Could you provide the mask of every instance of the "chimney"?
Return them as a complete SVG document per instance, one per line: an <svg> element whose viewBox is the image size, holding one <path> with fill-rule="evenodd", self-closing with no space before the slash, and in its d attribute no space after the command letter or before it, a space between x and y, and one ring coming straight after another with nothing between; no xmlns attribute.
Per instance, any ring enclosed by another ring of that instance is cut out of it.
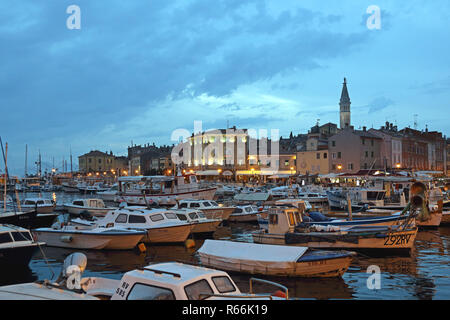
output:
<svg viewBox="0 0 450 320"><path fill-rule="evenodd" d="M363 131L366 132L366 126L363 126Z"/></svg>

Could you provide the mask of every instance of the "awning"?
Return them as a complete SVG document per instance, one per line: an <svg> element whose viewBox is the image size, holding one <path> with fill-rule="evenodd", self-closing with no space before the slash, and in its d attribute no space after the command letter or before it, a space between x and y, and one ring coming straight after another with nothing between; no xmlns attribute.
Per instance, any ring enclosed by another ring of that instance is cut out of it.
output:
<svg viewBox="0 0 450 320"><path fill-rule="evenodd" d="M212 240L206 239L202 246L197 252L202 254L221 257L228 259L236 259L260 261L273 262L296 262L308 249L308 247L273 245L259 244L253 243L218 240Z"/></svg>

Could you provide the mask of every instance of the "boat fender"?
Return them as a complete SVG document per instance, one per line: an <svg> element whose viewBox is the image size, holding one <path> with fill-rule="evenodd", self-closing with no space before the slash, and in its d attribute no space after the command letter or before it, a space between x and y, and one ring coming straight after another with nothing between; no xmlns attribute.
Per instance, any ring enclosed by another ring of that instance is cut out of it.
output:
<svg viewBox="0 0 450 320"><path fill-rule="evenodd" d="M286 298L286 294L283 292L279 290L276 291L270 295L277 297Z"/></svg>
<svg viewBox="0 0 450 320"><path fill-rule="evenodd" d="M140 252L141 253L145 253L146 251L146 247L144 243L139 243L138 248Z"/></svg>
<svg viewBox="0 0 450 320"><path fill-rule="evenodd" d="M70 243L72 241L72 237L70 236L61 236L60 240L63 242Z"/></svg>
<svg viewBox="0 0 450 320"><path fill-rule="evenodd" d="M195 247L195 241L192 239L187 239L185 242L186 249L187 248L191 248Z"/></svg>

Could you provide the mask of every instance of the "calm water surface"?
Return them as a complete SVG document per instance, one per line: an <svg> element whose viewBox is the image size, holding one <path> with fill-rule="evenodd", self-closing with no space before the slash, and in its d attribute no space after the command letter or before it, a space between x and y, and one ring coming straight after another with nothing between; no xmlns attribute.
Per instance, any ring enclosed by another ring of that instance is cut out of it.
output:
<svg viewBox="0 0 450 320"><path fill-rule="evenodd" d="M361 255L356 258L349 269L342 278L306 279L300 279L257 276L259 277L278 282L288 287L291 297L303 299L381 299L385 300L402 299L450 299L450 260L449 256L450 240L450 227L441 227L437 230L419 231L415 242L415 246L411 252L410 256L373 258ZM179 261L193 263L199 263L195 252L202 244L203 240L196 240L195 248L187 249L183 245L175 246L147 246L147 252L143 254L133 251L76 250L85 254L89 260L84 276L99 276L120 279L125 272L155 262ZM43 247L43 253L37 252L32 259L27 269L18 271L14 274L0 275L0 285L27 282L46 279L56 279L60 272L64 260L73 250L49 247ZM252 238L249 232L257 230L257 226L249 224L234 224L220 228L214 235L214 239L229 239L252 242ZM381 270L381 290L371 290L367 288L367 279L371 275L365 272L370 265L378 265ZM91 197L88 195L55 193L58 206L75 198ZM248 283L250 276L232 273L232 277L242 291L248 290ZM43 197L52 198L53 193L42 193ZM25 196L35 197L37 193L25 195L21 194L21 200Z"/></svg>

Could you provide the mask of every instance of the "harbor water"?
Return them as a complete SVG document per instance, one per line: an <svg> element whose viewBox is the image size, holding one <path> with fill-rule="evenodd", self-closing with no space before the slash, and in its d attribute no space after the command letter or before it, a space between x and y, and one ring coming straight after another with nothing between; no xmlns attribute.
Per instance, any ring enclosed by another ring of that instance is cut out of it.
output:
<svg viewBox="0 0 450 320"><path fill-rule="evenodd" d="M449 257L450 241L450 227L441 227L437 229L419 231L411 254L404 256L393 256L371 257L359 254L342 278L322 278L308 279L258 276L258 277L278 282L288 287L290 296L299 299L372 299L389 300L402 299L406 300L417 299L450 299L450 261ZM140 267L157 262L177 261L198 264L197 249L201 247L203 240L195 238L195 247L187 249L184 245L156 246L147 245L147 253L141 253L136 250L123 251L77 250L87 255L88 263L83 276L97 276L120 279L125 272ZM75 250L43 246L33 257L28 267L8 274L0 273L0 285L13 284L48 279L56 279L61 271L64 259ZM214 234L214 239L219 239L252 242L251 232L258 229L258 225L241 223L231 224L220 227ZM88 195L57 193L42 193L45 198L54 198L59 206L76 198L93 197ZM231 273L232 277L242 291L248 290L250 275ZM372 285L370 267L375 265L380 271L379 288ZM21 200L25 197L37 197L33 194L20 194Z"/></svg>

